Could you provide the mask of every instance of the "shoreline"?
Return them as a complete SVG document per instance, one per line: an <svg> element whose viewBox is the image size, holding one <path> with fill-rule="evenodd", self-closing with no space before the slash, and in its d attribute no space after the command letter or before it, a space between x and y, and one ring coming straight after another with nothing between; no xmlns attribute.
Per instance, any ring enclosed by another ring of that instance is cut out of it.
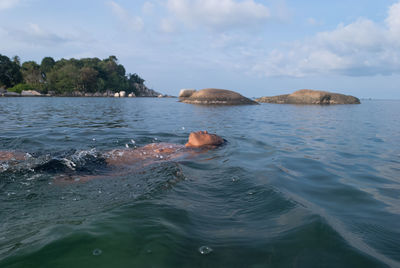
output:
<svg viewBox="0 0 400 268"><path fill-rule="evenodd" d="M0 92L0 98L12 98L27 97L31 98L33 97L37 98L50 97L68 97L99 98L141 98L145 97L150 98L178 98L175 96L165 94L161 94L155 95L156 94L140 95L136 96L135 94L130 94L126 95L125 93L121 94L107 92L103 93L95 92L97 93L88 93L74 92L71 94L42 94L36 91L34 93L30 92L24 92L20 93L12 92L6 92L2 91L4 92Z"/></svg>
<svg viewBox="0 0 400 268"><path fill-rule="evenodd" d="M63 95L53 95L47 96L49 95L33 96L25 96L21 95L17 96L6 96L0 95L0 98L53 98L57 97L64 98L110 98L121 99L128 98L126 99L145 98L178 98L175 96L161 96L163 97L157 96L144 96L128 97L124 97L104 96L79 96L67 95L69 96Z"/></svg>

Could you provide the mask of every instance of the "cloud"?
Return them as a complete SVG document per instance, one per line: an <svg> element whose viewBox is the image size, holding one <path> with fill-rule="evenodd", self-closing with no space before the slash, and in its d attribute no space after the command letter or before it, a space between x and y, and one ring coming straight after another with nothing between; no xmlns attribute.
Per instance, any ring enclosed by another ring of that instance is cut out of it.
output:
<svg viewBox="0 0 400 268"><path fill-rule="evenodd" d="M316 18L308 17L306 21L308 25L315 26L320 26L324 24L322 22L315 19Z"/></svg>
<svg viewBox="0 0 400 268"><path fill-rule="evenodd" d="M6 40L6 42L0 42L0 50L9 51L25 51L56 50L62 48L71 48L75 46L80 48L85 47L89 44L97 43L90 35L90 33L78 31L63 32L59 31L56 33L48 29L46 29L35 23L28 23L28 24L18 28L8 28L0 27L0 40Z"/></svg>
<svg viewBox="0 0 400 268"><path fill-rule="evenodd" d="M165 19L161 19L160 24L160 28L162 32L167 33L171 33L175 31L175 28L173 22L169 19L163 18Z"/></svg>
<svg viewBox="0 0 400 268"><path fill-rule="evenodd" d="M127 29L136 31L140 31L144 28L144 23L141 17L135 16L130 15L128 11L115 2L113 1L108 2L114 14L123 24ZM146 9L145 5L143 9ZM147 8L149 7L148 5Z"/></svg>
<svg viewBox="0 0 400 268"><path fill-rule="evenodd" d="M153 11L155 7L155 4L151 2L147 1L143 4L142 8L142 12L145 14L152 14Z"/></svg>
<svg viewBox="0 0 400 268"><path fill-rule="evenodd" d="M340 24L334 31L321 32L317 34L312 38L286 46L286 48L274 50L264 55L263 61L255 63L252 68L254 72L261 73L266 76L287 76L302 77L311 75L330 74L337 74L351 76L388 75L400 73L400 2L389 7L388 15L383 25L379 24L367 19L360 19L347 25Z"/></svg>
<svg viewBox="0 0 400 268"><path fill-rule="evenodd" d="M18 5L22 1L18 0L0 0L0 11L3 10L9 9L14 7Z"/></svg>
<svg viewBox="0 0 400 268"><path fill-rule="evenodd" d="M15 40L18 42L26 43L27 45L38 46L44 46L51 45L68 42L69 39L60 35L46 30L41 28L38 24L30 23L22 29L16 28L7 30L3 28L2 35L7 36L11 39Z"/></svg>
<svg viewBox="0 0 400 268"><path fill-rule="evenodd" d="M264 4L257 3L252 0L239 1L231 0L167 0L167 9L172 13L173 17L175 17L186 25L191 27L196 26L205 26L209 28L218 30L231 28L242 27L253 25L263 22L270 17L270 11Z"/></svg>
<svg viewBox="0 0 400 268"><path fill-rule="evenodd" d="M390 7L388 14L388 16L385 21L388 26L389 30L389 38L393 40L395 42L400 42L400 2L398 2Z"/></svg>

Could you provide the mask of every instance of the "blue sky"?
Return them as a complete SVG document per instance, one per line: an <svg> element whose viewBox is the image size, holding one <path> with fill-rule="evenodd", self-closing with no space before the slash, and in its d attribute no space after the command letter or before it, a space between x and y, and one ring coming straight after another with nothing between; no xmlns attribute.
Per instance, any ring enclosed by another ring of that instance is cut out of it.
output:
<svg viewBox="0 0 400 268"><path fill-rule="evenodd" d="M0 54L10 56L19 55L23 61L32 60L39 62L47 55L56 59L65 58L99 57L104 58L114 54L126 68L127 72L137 73L145 79L148 86L163 93L177 95L181 88L202 88L211 87L231 89L249 97L267 96L288 93L304 88L325 90L349 94L363 98L400 99L400 0L386 0L319 1L315 0L296 1L292 0L159 0L133 1L121 0L105 1L83 0L79 1L21 0L0 0Z"/></svg>

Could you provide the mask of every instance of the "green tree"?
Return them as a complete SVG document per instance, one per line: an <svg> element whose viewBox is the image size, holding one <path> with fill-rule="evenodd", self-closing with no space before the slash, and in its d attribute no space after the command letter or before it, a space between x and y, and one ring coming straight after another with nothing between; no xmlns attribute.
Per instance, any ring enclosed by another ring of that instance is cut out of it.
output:
<svg viewBox="0 0 400 268"><path fill-rule="evenodd" d="M50 72L53 68L55 64L55 60L51 57L47 57L43 58L40 65L40 70L41 68L42 73L46 74Z"/></svg>
<svg viewBox="0 0 400 268"><path fill-rule="evenodd" d="M143 84L145 81L145 80L141 78L138 74L134 73L135 74L128 74L128 81L131 83Z"/></svg>
<svg viewBox="0 0 400 268"><path fill-rule="evenodd" d="M22 66L21 65L20 57L16 55L12 58L13 60L13 62L17 64L18 66Z"/></svg>
<svg viewBox="0 0 400 268"><path fill-rule="evenodd" d="M35 89L32 85L28 84L25 84L22 83L18 84L12 87L13 88L8 88L7 91L12 92L21 93L24 89L25 91L30 90L35 90Z"/></svg>
<svg viewBox="0 0 400 268"><path fill-rule="evenodd" d="M113 55L109 56L107 59L103 60L106 62L110 62L117 63L118 61L117 57Z"/></svg>
<svg viewBox="0 0 400 268"><path fill-rule="evenodd" d="M29 62L24 62L21 67L21 70L23 77L25 83L33 85L39 88L44 81L44 80L41 73L40 66L34 61L27 61Z"/></svg>
<svg viewBox="0 0 400 268"><path fill-rule="evenodd" d="M102 61L98 58L68 59L61 59L56 61L51 57L44 57L39 65L33 61L24 62L21 67L19 57L14 57L12 61L6 57L0 55L0 86L4 85L7 87L11 87L23 81L25 82L12 89L18 92L27 88L39 90L43 92L54 91L58 94L64 94L68 95L74 91L89 92L104 92L107 90L117 91L124 90L129 93L137 91L137 84L143 85L145 80L136 74L127 74L123 65L119 64L116 56L110 56Z"/></svg>
<svg viewBox="0 0 400 268"><path fill-rule="evenodd" d="M13 62L6 56L0 54L0 86L5 86L6 88L11 87L21 82L22 82L22 76L19 65L18 65L14 62Z"/></svg>
<svg viewBox="0 0 400 268"><path fill-rule="evenodd" d="M74 65L70 63L67 63L59 69L53 69L48 75L48 89L53 90L58 93L61 94L67 93L71 93L79 88L79 69Z"/></svg>
<svg viewBox="0 0 400 268"><path fill-rule="evenodd" d="M98 72L94 69L90 67L84 67L80 69L79 80L80 87L83 92L95 92L97 88L97 78Z"/></svg>

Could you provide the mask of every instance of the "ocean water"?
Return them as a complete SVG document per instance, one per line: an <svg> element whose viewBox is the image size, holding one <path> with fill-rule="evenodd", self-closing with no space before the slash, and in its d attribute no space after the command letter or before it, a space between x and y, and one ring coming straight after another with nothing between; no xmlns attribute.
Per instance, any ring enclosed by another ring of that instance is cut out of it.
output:
<svg viewBox="0 0 400 268"><path fill-rule="evenodd" d="M264 104L253 106L206 107L179 103L176 99L50 98L0 98L0 151L28 152L31 157L25 161L4 161L0 163L0 267L400 267L400 101L365 101L360 105L314 106ZM173 160L157 161L150 165L98 179L79 181L79 175L100 175L106 163L99 160L99 154L115 149L133 148L160 142L184 144L190 131L207 130L225 138L228 142L220 148ZM76 176L67 183L58 183L58 178L66 173ZM34 169L38 164L46 164L46 169Z"/></svg>

